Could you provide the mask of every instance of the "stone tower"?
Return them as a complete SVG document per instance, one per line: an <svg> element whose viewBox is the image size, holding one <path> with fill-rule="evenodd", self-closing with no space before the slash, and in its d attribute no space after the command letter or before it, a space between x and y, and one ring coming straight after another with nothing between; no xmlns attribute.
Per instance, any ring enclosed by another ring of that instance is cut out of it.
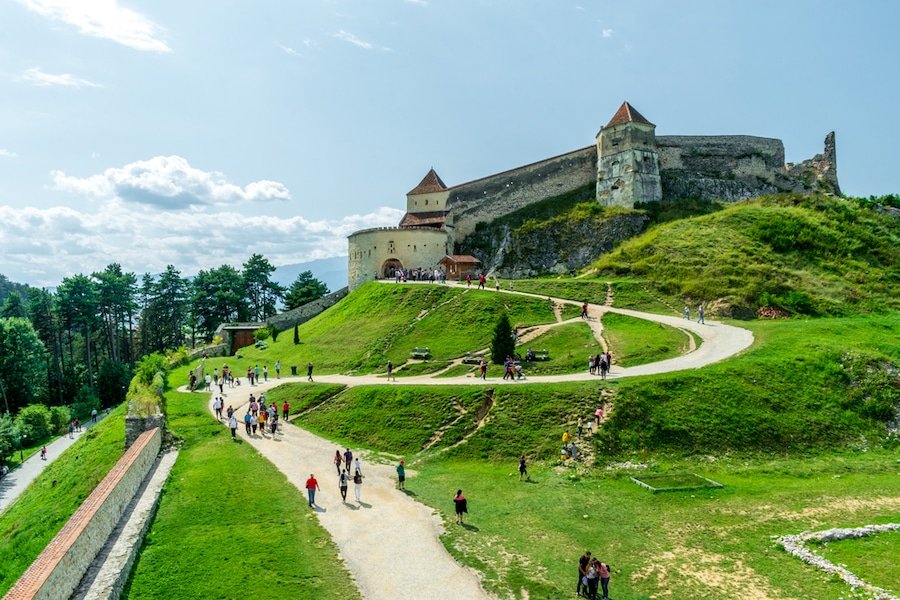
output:
<svg viewBox="0 0 900 600"><path fill-rule="evenodd" d="M602 127L596 138L598 162L597 169L596 198L601 205L633 208L636 202L661 201L662 194L655 126L644 117L626 101L621 106L606 126Z"/></svg>

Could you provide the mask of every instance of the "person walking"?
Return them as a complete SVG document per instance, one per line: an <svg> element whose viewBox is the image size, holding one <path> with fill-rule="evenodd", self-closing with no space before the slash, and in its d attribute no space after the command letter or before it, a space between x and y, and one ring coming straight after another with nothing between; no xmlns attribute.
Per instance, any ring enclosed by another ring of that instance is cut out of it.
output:
<svg viewBox="0 0 900 600"><path fill-rule="evenodd" d="M281 364L280 361L276 361L275 366L274 364L276 375L276 379L280 379Z"/></svg>
<svg viewBox="0 0 900 600"><path fill-rule="evenodd" d="M689 308L686 304L683 309L683 318L687 320L690 320L690 310Z"/></svg>
<svg viewBox="0 0 900 600"><path fill-rule="evenodd" d="M705 318L704 309L702 304L701 303L698 307L698 323L703 324L705 324Z"/></svg>
<svg viewBox="0 0 900 600"><path fill-rule="evenodd" d="M587 321L588 317L588 303L586 302L582 304L581 311L581 318Z"/></svg>
<svg viewBox="0 0 900 600"><path fill-rule="evenodd" d="M398 479L398 489L405 490L405 461L401 459L396 468Z"/></svg>
<svg viewBox="0 0 900 600"><path fill-rule="evenodd" d="M232 439L236 438L237 423L237 419L233 416L229 419L228 424L231 431Z"/></svg>
<svg viewBox="0 0 900 600"><path fill-rule="evenodd" d="M598 569L599 581L602 588L602 600L609 600L609 594L610 566L604 562L598 560Z"/></svg>
<svg viewBox="0 0 900 600"><path fill-rule="evenodd" d="M43 445L40 454L42 460L46 461L47 459L47 450L46 445Z"/></svg>
<svg viewBox="0 0 900 600"><path fill-rule="evenodd" d="M480 376L482 380L486 380L486 378L487 364L485 359L481 359L479 366L480 370Z"/></svg>
<svg viewBox="0 0 900 600"><path fill-rule="evenodd" d="M354 461L354 471L361 474L361 462L359 457L356 457Z"/></svg>
<svg viewBox="0 0 900 600"><path fill-rule="evenodd" d="M348 447L344 453L345 468L349 471L351 467L353 459L353 455L350 449Z"/></svg>
<svg viewBox="0 0 900 600"><path fill-rule="evenodd" d="M349 473L345 470L339 473L339 488L343 503L346 503L346 499L349 480Z"/></svg>
<svg viewBox="0 0 900 600"><path fill-rule="evenodd" d="M254 382L258 384L259 383L260 373L260 369L258 365L254 365Z"/></svg>
<svg viewBox="0 0 900 600"><path fill-rule="evenodd" d="M340 450L336 450L334 455L333 461L336 467L337 473L340 477L342 471L341 465L342 467L343 460L341 456Z"/></svg>
<svg viewBox="0 0 900 600"><path fill-rule="evenodd" d="M587 596L587 583L586 578L589 565L591 561L591 551L587 551L578 559L578 581L576 591L577 596Z"/></svg>
<svg viewBox="0 0 900 600"><path fill-rule="evenodd" d="M571 436L570 435L567 429L563 432L562 437L563 448L568 449L568 444Z"/></svg>
<svg viewBox="0 0 900 600"><path fill-rule="evenodd" d="M395 382L397 380L393 377L393 372L394 367L393 362L389 360L387 364L387 380L391 382L392 376Z"/></svg>
<svg viewBox="0 0 900 600"><path fill-rule="evenodd" d="M311 473L305 484L306 490L307 488L309 506L312 507L315 503L315 497L316 491L320 489L317 481L312 473Z"/></svg>
<svg viewBox="0 0 900 600"><path fill-rule="evenodd" d="M361 486L363 478L362 473L358 470L353 474L354 489L355 497L357 502L361 503Z"/></svg>
<svg viewBox="0 0 900 600"><path fill-rule="evenodd" d="M307 381L309 382L313 382L313 365L310 361L307 366Z"/></svg>
<svg viewBox="0 0 900 600"><path fill-rule="evenodd" d="M282 406L282 417L284 420L288 420L289 414L289 410L290 406L288 402L285 400Z"/></svg>
<svg viewBox="0 0 900 600"><path fill-rule="evenodd" d="M251 421L252 417L248 410L244 415L243 419L245 426L245 433L250 436L252 432L251 429Z"/></svg>
<svg viewBox="0 0 900 600"><path fill-rule="evenodd" d="M251 417L251 423L252 435L255 436L258 428L259 422L258 418L256 414L252 414Z"/></svg>
<svg viewBox="0 0 900 600"><path fill-rule="evenodd" d="M263 370L263 378L264 382L267 382L268 380L268 369L267 365L264 365Z"/></svg>
<svg viewBox="0 0 900 600"><path fill-rule="evenodd" d="M526 460L525 455L522 455L519 460L518 471L519 469L519 478L520 482L524 477L525 481L529 479L527 471Z"/></svg>
<svg viewBox="0 0 900 600"><path fill-rule="evenodd" d="M461 489L458 489L457 493L453 500L455 505L456 519L457 524L463 524L463 515L468 512L467 509L467 500L464 496Z"/></svg>
<svg viewBox="0 0 900 600"><path fill-rule="evenodd" d="M98 412L96 408L93 408L91 412L91 418L93 423L95 423L97 422L97 418Z"/></svg>

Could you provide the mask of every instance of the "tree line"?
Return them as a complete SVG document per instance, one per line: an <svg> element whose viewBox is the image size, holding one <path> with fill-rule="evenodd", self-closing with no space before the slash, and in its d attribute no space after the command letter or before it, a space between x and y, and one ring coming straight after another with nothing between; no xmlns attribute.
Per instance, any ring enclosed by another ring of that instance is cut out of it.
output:
<svg viewBox="0 0 900 600"><path fill-rule="evenodd" d="M276 313L280 304L289 310L328 294L328 288L308 271L301 273L288 289L271 279L276 268L262 254L254 254L238 269L228 264L202 271L193 277L186 277L171 264L159 275L127 273L119 263L111 263L102 271L65 277L55 291L17 286L1 276L5 294L0 314L0 412L11 414L34 402L51 406L75 405L75 414L123 402L135 364L142 356L210 342L217 327L223 323L248 321L262 322Z"/></svg>

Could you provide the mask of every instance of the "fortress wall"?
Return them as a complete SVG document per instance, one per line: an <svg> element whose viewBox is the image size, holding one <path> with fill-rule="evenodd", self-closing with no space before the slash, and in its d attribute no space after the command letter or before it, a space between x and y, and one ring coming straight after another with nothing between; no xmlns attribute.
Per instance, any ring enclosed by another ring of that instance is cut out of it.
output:
<svg viewBox="0 0 900 600"><path fill-rule="evenodd" d="M313 318L345 297L349 292L348 288L344 287L334 292L332 292L318 299L288 311L270 317L267 322L280 331L286 330L293 327L296 324L301 324Z"/></svg>
<svg viewBox="0 0 900 600"><path fill-rule="evenodd" d="M356 232L349 237L349 261L348 278L350 291L365 282L382 276L382 266L387 259L397 259L406 270L419 268L434 269L445 255L449 254L447 231L423 227L411 227L409 228L377 228ZM393 252L389 243L393 241Z"/></svg>
<svg viewBox="0 0 900 600"><path fill-rule="evenodd" d="M69 597L76 588L96 555L103 547L156 460L161 447L162 435L158 427L142 434L113 467L5 596L4 600L56 600Z"/></svg>
<svg viewBox="0 0 900 600"><path fill-rule="evenodd" d="M491 221L531 204L575 189L596 181L597 146L591 146L555 157L466 183L450 188L450 196L447 205L452 212L456 240L461 240L475 229L476 223Z"/></svg>

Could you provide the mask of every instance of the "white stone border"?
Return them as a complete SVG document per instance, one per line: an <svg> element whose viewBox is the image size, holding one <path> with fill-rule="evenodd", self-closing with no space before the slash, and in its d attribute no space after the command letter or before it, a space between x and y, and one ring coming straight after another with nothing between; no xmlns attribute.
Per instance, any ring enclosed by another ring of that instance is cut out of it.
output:
<svg viewBox="0 0 900 600"><path fill-rule="evenodd" d="M831 542L846 539L859 538L885 532L900 530L900 524L891 523L880 525L869 525L857 528L837 528L813 532L805 532L794 535L775 536L776 541L781 544L788 553L830 574L837 575L855 590L862 589L872 593L875 600L900 600L890 592L869 583L859 577L844 567L837 565L812 551L806 546L806 542L811 541Z"/></svg>

